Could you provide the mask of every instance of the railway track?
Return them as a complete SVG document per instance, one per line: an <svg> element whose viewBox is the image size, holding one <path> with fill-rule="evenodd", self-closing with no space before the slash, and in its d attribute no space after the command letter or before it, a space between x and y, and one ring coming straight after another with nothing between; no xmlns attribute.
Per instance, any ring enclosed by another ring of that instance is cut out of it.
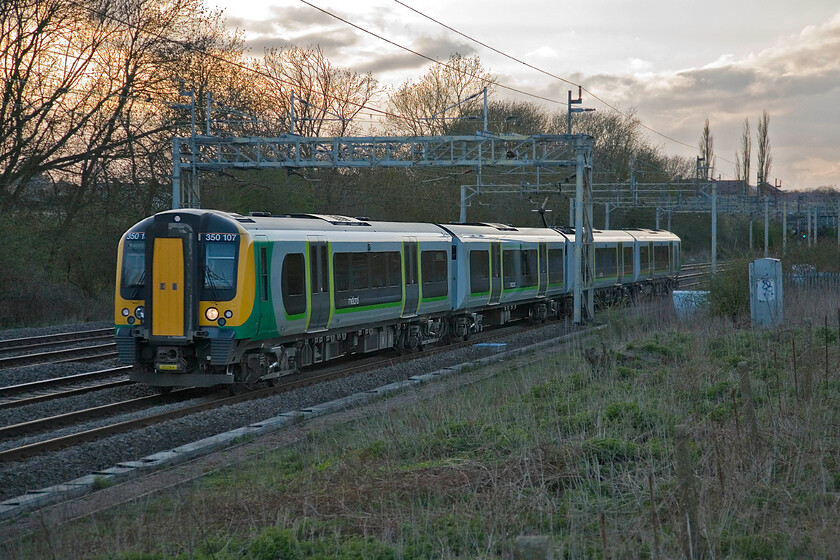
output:
<svg viewBox="0 0 840 560"><path fill-rule="evenodd" d="M352 360L349 364L334 365L297 376L283 378L278 386L256 389L241 395L213 398L161 413L145 415L135 419L119 421L103 426L0 451L0 462L14 461L117 434L153 425L205 411L266 397L307 386L443 351L447 351L517 333L510 328L485 332L469 341L462 341L444 346L430 348L414 354L402 355L389 354ZM117 387L129 383L127 379L112 380L100 383L98 379L126 372L129 366L26 384L0 388L0 409L65 397L106 388ZM116 414L139 410L163 403L168 399L187 399L187 389L164 396L156 395L92 408L0 428L0 438L8 438L35 433L43 433ZM97 337L113 337L112 328L92 331L6 341L0 347L0 352L93 340ZM29 364L42 360L54 363L58 355L64 360L92 359L89 352L114 348L112 343L0 359L0 367L7 367L12 360L29 360ZM679 279L680 288L701 286L709 280L710 263L685 265ZM78 382L81 386L55 390L55 388ZM513 326L518 330L528 330L531 326ZM18 398L13 397L18 394L31 395Z"/></svg>
<svg viewBox="0 0 840 560"><path fill-rule="evenodd" d="M711 276L711 262L707 263L694 263L683 266L678 279L678 284L680 289L707 289ZM717 268L719 271L725 268L725 263L717 262Z"/></svg>
<svg viewBox="0 0 840 560"><path fill-rule="evenodd" d="M0 409L6 409L74 396L94 391L123 386L131 383L125 376L132 366L123 366L113 368L53 378L15 385L0 387Z"/></svg>
<svg viewBox="0 0 840 560"><path fill-rule="evenodd" d="M515 326L511 328L488 331L467 341L461 341L444 346L434 346L423 351L403 355L389 354L353 360L348 363L305 372L300 375L284 378L279 385L256 389L243 394L207 399L172 410L131 419L119 421L106 425L15 447L0 451L0 462L16 461L117 434L139 429L201 412L263 398L307 386L398 363L492 340L532 328L532 326ZM158 395L101 406L0 428L0 438L18 437L25 434L44 433L115 414L120 414L178 400L187 400L200 395L201 391L194 389L183 389L163 396Z"/></svg>
<svg viewBox="0 0 840 560"><path fill-rule="evenodd" d="M23 366L40 365L52 363L73 362L83 362L99 361L117 357L116 346L112 343L102 344L43 352L22 354L12 356L0 357L0 369Z"/></svg>
<svg viewBox="0 0 840 560"><path fill-rule="evenodd" d="M112 340L114 335L114 329L112 328L90 330L69 332L56 334L12 339L0 340L0 352L25 351L40 348L71 343L95 341Z"/></svg>

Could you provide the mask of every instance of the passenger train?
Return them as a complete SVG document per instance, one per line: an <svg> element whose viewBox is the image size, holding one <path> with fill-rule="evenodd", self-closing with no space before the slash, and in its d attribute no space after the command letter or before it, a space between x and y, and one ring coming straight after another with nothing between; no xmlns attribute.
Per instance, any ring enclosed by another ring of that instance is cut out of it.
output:
<svg viewBox="0 0 840 560"><path fill-rule="evenodd" d="M489 325L500 325L518 318L544 320L570 310L574 286L574 229L565 228L522 228L492 223L460 224L396 223L329 215L304 214L275 216L254 213L248 216L205 209L183 209L163 212L141 221L124 234L119 244L115 302L115 338L121 362L134 365L129 379L154 386L251 386L260 381L272 382L303 367L346 355L390 348L412 350L449 338L465 338ZM597 297L611 299L667 292L674 288L680 265L680 239L669 231L635 230L595 231L590 264Z"/></svg>

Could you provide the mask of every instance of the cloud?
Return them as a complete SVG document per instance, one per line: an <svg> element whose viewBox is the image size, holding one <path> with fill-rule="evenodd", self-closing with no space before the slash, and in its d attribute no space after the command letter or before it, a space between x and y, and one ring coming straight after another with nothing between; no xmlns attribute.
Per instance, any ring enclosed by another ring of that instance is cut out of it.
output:
<svg viewBox="0 0 840 560"><path fill-rule="evenodd" d="M370 71L375 75L396 72L416 71L418 75L424 72L430 63L428 59L413 53L394 46L386 46L386 48L357 54L356 58L364 61L353 64L357 70L366 72ZM442 36L420 36L405 46L413 51L444 63L452 54L457 53L463 56L470 56L475 54L475 48L469 43Z"/></svg>
<svg viewBox="0 0 840 560"><path fill-rule="evenodd" d="M288 36L280 34L268 34L246 41L246 46L250 48L252 52L260 55L267 48L279 48L293 45L305 48L319 46L328 58L332 60L339 58L338 53L346 49L356 47L359 43L358 39L353 33L346 30L336 30L335 32L326 34L322 33L313 33L294 36Z"/></svg>
<svg viewBox="0 0 840 560"><path fill-rule="evenodd" d="M560 57L559 53L550 46L544 45L530 52L525 54L526 60L535 58L544 60L549 59L559 59Z"/></svg>
<svg viewBox="0 0 840 560"><path fill-rule="evenodd" d="M291 32L300 31L311 32L313 27L331 27L337 23L336 19L318 10L315 10L307 6L281 6L271 5L270 10L270 20L278 22L282 22L284 28Z"/></svg>

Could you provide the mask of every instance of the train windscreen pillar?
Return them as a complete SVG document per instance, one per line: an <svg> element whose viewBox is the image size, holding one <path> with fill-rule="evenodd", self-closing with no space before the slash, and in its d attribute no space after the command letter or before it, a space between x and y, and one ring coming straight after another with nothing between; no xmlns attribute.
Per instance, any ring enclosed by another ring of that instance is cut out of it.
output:
<svg viewBox="0 0 840 560"><path fill-rule="evenodd" d="M749 265L750 298L751 308L751 321L753 327L764 328L780 325L783 319L783 301L782 268L780 259L763 258L756 260Z"/></svg>

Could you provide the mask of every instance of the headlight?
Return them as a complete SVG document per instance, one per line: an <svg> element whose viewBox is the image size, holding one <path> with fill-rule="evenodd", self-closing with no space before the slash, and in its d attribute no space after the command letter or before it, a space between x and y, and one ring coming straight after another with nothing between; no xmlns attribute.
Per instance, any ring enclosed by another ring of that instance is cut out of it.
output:
<svg viewBox="0 0 840 560"><path fill-rule="evenodd" d="M144 320L144 313L145 311L143 306L139 306L135 309L134 314L134 316L141 321Z"/></svg>
<svg viewBox="0 0 840 560"><path fill-rule="evenodd" d="M130 315L130 312L128 308L123 308L121 311L122 316L127 317Z"/></svg>
<svg viewBox="0 0 840 560"><path fill-rule="evenodd" d="M210 321L214 321L218 319L219 317L219 312L217 308L213 307L209 307L206 311L205 313L205 317Z"/></svg>

